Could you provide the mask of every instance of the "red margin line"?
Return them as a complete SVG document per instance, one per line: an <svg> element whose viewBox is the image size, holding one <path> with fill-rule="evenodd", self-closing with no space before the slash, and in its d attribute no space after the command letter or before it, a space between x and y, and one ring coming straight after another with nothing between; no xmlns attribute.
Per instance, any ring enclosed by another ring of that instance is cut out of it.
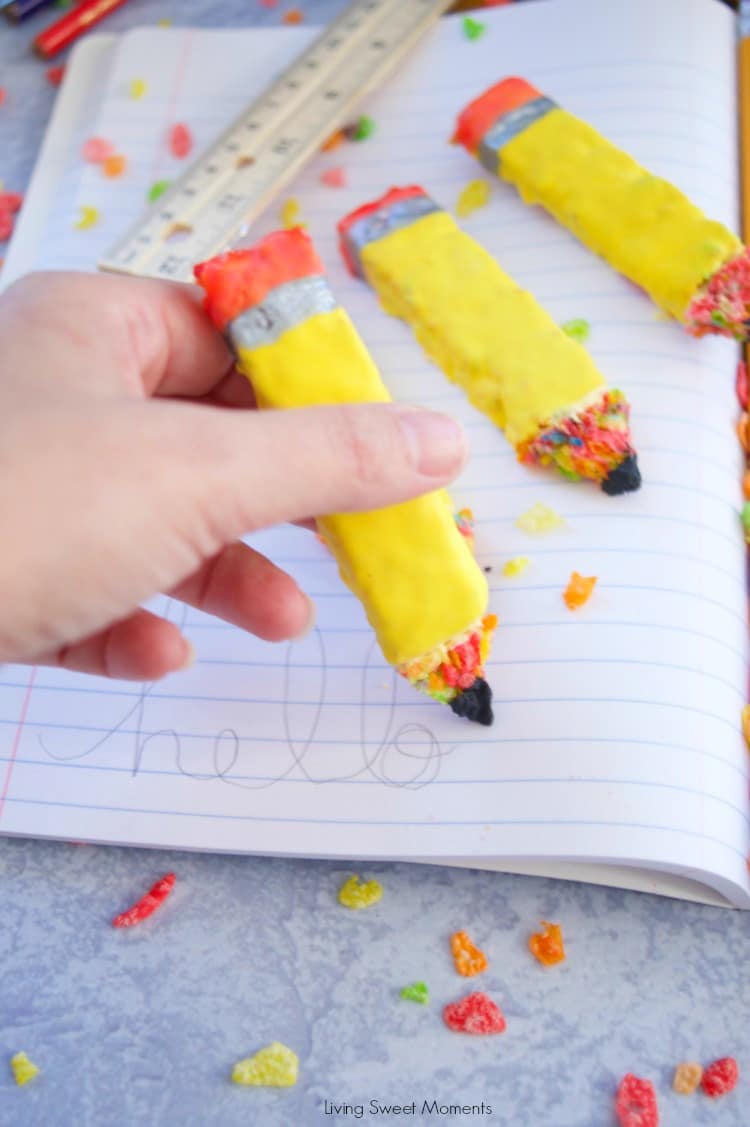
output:
<svg viewBox="0 0 750 1127"><path fill-rule="evenodd" d="M0 818L2 818L3 811L9 788L14 765L29 707L37 670L35 665L31 670L23 702L6 772L2 790L0 794Z"/></svg>

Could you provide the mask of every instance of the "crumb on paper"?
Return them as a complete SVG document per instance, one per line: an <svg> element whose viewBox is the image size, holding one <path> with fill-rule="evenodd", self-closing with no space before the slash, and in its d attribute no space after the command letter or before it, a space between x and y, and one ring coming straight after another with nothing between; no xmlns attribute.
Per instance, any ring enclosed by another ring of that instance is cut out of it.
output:
<svg viewBox="0 0 750 1127"><path fill-rule="evenodd" d="M464 977L473 977L487 969L488 963L486 955L472 943L466 931L458 931L451 936L451 950L454 960L456 971Z"/></svg>
<svg viewBox="0 0 750 1127"><path fill-rule="evenodd" d="M400 992L400 998L424 1005L429 1002L429 990L427 984L421 981L419 981L403 987Z"/></svg>
<svg viewBox="0 0 750 1127"><path fill-rule="evenodd" d="M112 154L102 161L102 170L104 175L108 178L113 179L118 178L124 174L127 168L127 158L121 154Z"/></svg>
<svg viewBox="0 0 750 1127"><path fill-rule="evenodd" d="M16 1084L23 1087L40 1073L40 1069L29 1058L25 1052L21 1051L13 1055L10 1059L10 1064Z"/></svg>
<svg viewBox="0 0 750 1127"><path fill-rule="evenodd" d="M515 523L518 528L529 534L543 534L554 530L564 525L565 521L553 509L542 502L537 502L517 518Z"/></svg>
<svg viewBox="0 0 750 1127"><path fill-rule="evenodd" d="M154 182L149 189L147 196L148 203L156 202L167 190L171 186L171 181L167 179L163 179Z"/></svg>
<svg viewBox="0 0 750 1127"><path fill-rule="evenodd" d="M466 996L458 1001L446 1005L443 1010L443 1020L448 1027L455 1032L461 1032L473 1035L486 1035L502 1033L506 1030L506 1021L498 1005L485 993L477 992Z"/></svg>
<svg viewBox="0 0 750 1127"><path fill-rule="evenodd" d="M566 335L575 341L582 344L587 340L590 334L590 325L586 320L578 318L569 320L561 325L561 329Z"/></svg>
<svg viewBox="0 0 750 1127"><path fill-rule="evenodd" d="M297 25L303 22L304 17L301 10L294 8L286 11L282 17L282 23L289 25Z"/></svg>
<svg viewBox="0 0 750 1127"><path fill-rule="evenodd" d="M170 129L168 135L168 144L171 154L178 159L184 159L191 153L193 146L193 139L192 134L188 126L184 123L175 123Z"/></svg>
<svg viewBox="0 0 750 1127"><path fill-rule="evenodd" d="M563 598L568 608L572 611L580 608L589 601L597 582L597 576L583 576L573 570L568 585L563 593Z"/></svg>
<svg viewBox="0 0 750 1127"><path fill-rule="evenodd" d="M92 136L87 139L82 146L81 153L83 160L89 163L97 164L101 164L115 153L115 147L112 142L104 138L97 136Z"/></svg>
<svg viewBox="0 0 750 1127"><path fill-rule="evenodd" d="M338 894L338 901L342 906L352 909L364 909L378 902L382 898L383 888L377 880L371 880L367 882L362 882L358 875L351 875L341 887Z"/></svg>
<svg viewBox="0 0 750 1127"><path fill-rule="evenodd" d="M295 198L291 197L284 201L281 210L281 222L283 227L287 230L304 225L301 219L301 209L299 201Z"/></svg>
<svg viewBox="0 0 750 1127"><path fill-rule="evenodd" d="M4 87L0 87L0 108L6 103L7 99L7 89Z"/></svg>
<svg viewBox="0 0 750 1127"><path fill-rule="evenodd" d="M503 566L502 570L502 574L507 577L515 578L521 575L527 570L530 565L529 557L521 556L509 559Z"/></svg>
<svg viewBox="0 0 750 1127"><path fill-rule="evenodd" d="M95 226L100 221L100 215L99 211L96 207L88 205L82 205L80 209L80 217L74 225L75 230L86 230Z"/></svg>
<svg viewBox="0 0 750 1127"><path fill-rule="evenodd" d="M541 921L542 932L531 934L528 942L529 950L540 963L545 966L550 966L558 964L566 959L561 926L547 921Z"/></svg>
<svg viewBox="0 0 750 1127"><path fill-rule="evenodd" d="M362 115L353 125L345 128L345 134L349 139L357 142L365 140L373 135L376 128L375 121L370 117L366 115Z"/></svg>
<svg viewBox="0 0 750 1127"><path fill-rule="evenodd" d="M130 81L128 89L129 97L134 100L140 100L146 95L148 88L147 82L141 78L134 78Z"/></svg>
<svg viewBox="0 0 750 1127"><path fill-rule="evenodd" d="M747 364L743 358L738 363L736 372L735 383L735 388L738 401L743 411L748 409L748 373Z"/></svg>
<svg viewBox="0 0 750 1127"><path fill-rule="evenodd" d="M475 179L468 183L460 192L456 205L456 214L460 217L465 217L477 210L486 206L490 198L491 189L487 181L480 179Z"/></svg>
<svg viewBox="0 0 750 1127"><path fill-rule="evenodd" d="M469 16L464 16L462 23L464 36L470 41L474 41L480 38L486 30L485 24Z"/></svg>
<svg viewBox="0 0 750 1127"><path fill-rule="evenodd" d="M250 1057L241 1060L235 1063L232 1070L231 1079L236 1084L244 1086L291 1087L297 1083L299 1060L293 1050L278 1041L274 1041Z"/></svg>
<svg viewBox="0 0 750 1127"><path fill-rule="evenodd" d="M676 1093L688 1095L694 1093L700 1083L703 1072L702 1066L698 1063L694 1062L682 1062L676 1067L672 1083L672 1088Z"/></svg>
<svg viewBox="0 0 750 1127"><path fill-rule="evenodd" d="M336 188L341 188L346 186L347 180L345 171L341 166L337 166L325 170L320 177L321 182L329 187Z"/></svg>

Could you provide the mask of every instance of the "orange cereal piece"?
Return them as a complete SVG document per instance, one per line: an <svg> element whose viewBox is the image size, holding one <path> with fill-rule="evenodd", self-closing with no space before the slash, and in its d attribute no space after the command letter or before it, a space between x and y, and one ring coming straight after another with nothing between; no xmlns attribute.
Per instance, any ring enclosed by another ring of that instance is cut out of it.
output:
<svg viewBox="0 0 750 1127"><path fill-rule="evenodd" d="M471 977L483 972L487 968L488 962L487 957L483 952L473 945L466 931L460 931L453 934L451 938L451 948L457 972L462 976Z"/></svg>
<svg viewBox="0 0 750 1127"><path fill-rule="evenodd" d="M321 146L321 151L326 152L334 150L344 143L346 139L346 134L343 129L339 129L328 137Z"/></svg>
<svg viewBox="0 0 750 1127"><path fill-rule="evenodd" d="M544 930L540 933L535 933L529 938L528 945L531 952L543 965L548 966L554 965L565 960L566 956L564 948L561 926L547 921L541 921L541 926Z"/></svg>
<svg viewBox="0 0 750 1127"><path fill-rule="evenodd" d="M127 158L120 154L112 154L104 159L102 163L102 169L105 176L109 178L118 178L124 173L127 167Z"/></svg>
<svg viewBox="0 0 750 1127"><path fill-rule="evenodd" d="M303 19L303 13L298 9L291 9L283 14L282 21L283 23L289 25L296 25L302 23Z"/></svg>
<svg viewBox="0 0 750 1127"><path fill-rule="evenodd" d="M737 434L741 444L746 454L750 453L750 417L747 412L743 412L736 426Z"/></svg>
<svg viewBox="0 0 750 1127"><path fill-rule="evenodd" d="M682 1062L676 1068L673 1079L672 1088L676 1093L689 1095L694 1093L701 1081L703 1074L702 1066L698 1063L692 1062Z"/></svg>
<svg viewBox="0 0 750 1127"><path fill-rule="evenodd" d="M579 608L587 602L591 596L597 581L597 577L593 576L589 577L583 576L574 571L571 575L571 577L567 587L563 594L564 601L570 610L574 610Z"/></svg>
<svg viewBox="0 0 750 1127"><path fill-rule="evenodd" d="M743 495L746 500L750 500L750 469L747 469L743 477L742 487L743 491Z"/></svg>

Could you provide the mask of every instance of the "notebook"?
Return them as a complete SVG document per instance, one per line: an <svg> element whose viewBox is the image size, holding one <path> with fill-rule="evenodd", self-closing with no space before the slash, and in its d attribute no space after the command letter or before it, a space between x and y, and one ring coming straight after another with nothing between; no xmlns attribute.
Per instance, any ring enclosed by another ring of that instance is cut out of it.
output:
<svg viewBox="0 0 750 1127"><path fill-rule="evenodd" d="M727 340L692 340L538 209L526 208L511 188L492 181L490 204L461 221L560 322L581 317L592 326L588 347L610 383L628 394L644 483L641 492L611 499L594 488L519 466L503 437L423 355L406 327L382 313L367 286L347 275L337 254L334 224L342 214L394 184L419 183L451 209L464 185L485 173L448 140L457 111L486 86L509 73L521 74L689 193L711 216L738 227L734 18L717 0L549 0L483 12L484 36L467 41L459 18L444 18L391 81L363 107L377 124L372 139L317 156L283 198L296 197L340 301L347 307L396 398L444 409L460 417L471 439L472 460L452 490L456 506L474 509L478 560L490 570L491 608L501 619L487 673L497 700L493 728L473 726L410 689L382 660L361 608L339 580L334 561L310 533L289 527L263 531L251 541L296 577L318 604L318 629L304 641L275 647L162 598L154 607L182 623L199 654L194 669L156 684L131 685L40 668L0 669L0 832L163 847L351 859L410 859L583 879L750 908L747 754L739 720L747 695L748 645L745 552L738 516L743 460L734 433L736 348ZM88 269L142 209L151 184L181 171L164 141L171 123L188 122L199 150L315 35L304 28L256 31L135 30L118 39L90 37L74 55L3 274L3 284L34 266ZM129 160L128 176L110 182L78 158L81 141L93 133L113 140ZM516 518L539 500L566 518L561 531L533 539L515 525ZM594 598L573 614L561 595L572 570L599 577ZM101 223L85 232L73 227L82 205L99 208ZM517 579L502 576L505 560L526 554L532 566ZM338 190L320 183L323 170L344 166L348 184ZM259 236L279 224L279 200L253 228ZM149 84L142 101L129 98L129 82L137 76Z"/></svg>

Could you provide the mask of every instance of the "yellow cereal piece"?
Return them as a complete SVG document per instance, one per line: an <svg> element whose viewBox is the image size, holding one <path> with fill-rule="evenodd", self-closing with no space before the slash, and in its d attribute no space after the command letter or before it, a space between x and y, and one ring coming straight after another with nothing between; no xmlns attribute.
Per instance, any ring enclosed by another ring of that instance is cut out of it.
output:
<svg viewBox="0 0 750 1127"><path fill-rule="evenodd" d="M750 705L745 705L742 710L742 731L749 750L750 748Z"/></svg>
<svg viewBox="0 0 750 1127"><path fill-rule="evenodd" d="M524 573L530 565L530 561L528 557L515 557L506 562L502 569L502 574L507 577L516 577Z"/></svg>
<svg viewBox="0 0 750 1127"><path fill-rule="evenodd" d="M39 1074L40 1070L28 1057L26 1053L21 1051L11 1057L10 1063L16 1083L20 1086L24 1086L35 1077Z"/></svg>
<svg viewBox="0 0 750 1127"><path fill-rule="evenodd" d="M145 80L141 78L133 78L129 84L129 95L131 99L138 100L144 97L148 90L148 86Z"/></svg>
<svg viewBox="0 0 750 1127"><path fill-rule="evenodd" d="M99 222L100 214L97 208L84 204L81 208L81 215L79 220L74 224L74 228L78 230L85 230L94 226Z"/></svg>
<svg viewBox="0 0 750 1127"><path fill-rule="evenodd" d="M516 519L516 526L523 531L532 534L543 534L554 530L562 526L566 522L552 508L541 502L538 502Z"/></svg>
<svg viewBox="0 0 750 1127"><path fill-rule="evenodd" d="M457 216L464 217L487 205L490 197L490 186L486 181L477 179L470 182L463 188L457 200L456 211Z"/></svg>
<svg viewBox="0 0 750 1127"><path fill-rule="evenodd" d="M676 1068L672 1084L672 1087L675 1092L681 1094L692 1094L697 1088L702 1078L703 1072L702 1066L698 1063L692 1062L682 1062Z"/></svg>
<svg viewBox="0 0 750 1127"><path fill-rule="evenodd" d="M168 18L162 18L157 21L157 26L162 27L172 27L172 20Z"/></svg>
<svg viewBox="0 0 750 1127"><path fill-rule="evenodd" d="M338 894L339 903L350 909L361 909L366 908L378 902L382 898L383 889L379 882L373 879L368 882L361 882L357 875L352 875L341 887Z"/></svg>
<svg viewBox="0 0 750 1127"><path fill-rule="evenodd" d="M289 1048L280 1042L274 1041L257 1053L234 1064L231 1075L232 1081L236 1084L246 1086L289 1087L294 1086L297 1080L299 1063L297 1055Z"/></svg>
<svg viewBox="0 0 750 1127"><path fill-rule="evenodd" d="M306 226L301 220L301 211L299 201L294 198L289 198L283 204L281 210L281 218L282 226L286 229L302 226Z"/></svg>

